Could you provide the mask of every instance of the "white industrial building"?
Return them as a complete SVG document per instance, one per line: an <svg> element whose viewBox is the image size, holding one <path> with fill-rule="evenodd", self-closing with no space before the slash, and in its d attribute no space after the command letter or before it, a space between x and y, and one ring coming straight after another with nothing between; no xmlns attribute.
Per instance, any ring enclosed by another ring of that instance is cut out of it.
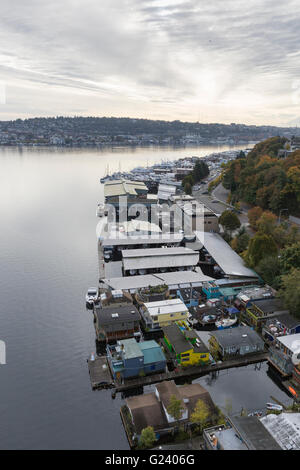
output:
<svg viewBox="0 0 300 470"><path fill-rule="evenodd" d="M123 269L124 273L130 273L134 274L138 271L143 270L140 274L146 274L153 270L159 270L163 269L167 270L171 268L180 269L186 268L191 269L198 264L199 258L199 253L188 248L182 247L173 247L171 248L161 248L122 250L122 255Z"/></svg>

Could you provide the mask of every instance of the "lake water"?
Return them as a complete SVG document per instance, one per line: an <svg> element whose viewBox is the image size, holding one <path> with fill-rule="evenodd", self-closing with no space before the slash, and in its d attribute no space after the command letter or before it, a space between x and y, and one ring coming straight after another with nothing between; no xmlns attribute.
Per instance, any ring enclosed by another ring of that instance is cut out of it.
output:
<svg viewBox="0 0 300 470"><path fill-rule="evenodd" d="M193 155L203 156L216 150L225 150L229 147L209 147L185 148L150 148L98 150L82 149L50 149L34 148L26 149L0 148L0 339L6 343L7 365L0 365L0 449L129 449L118 410L123 402L120 396L113 400L109 391L91 392L86 360L89 354L95 350L95 336L91 312L86 311L84 297L88 287L96 284L98 276L96 234L96 206L103 198L103 186L98 183L109 163L110 171L129 170L136 166ZM263 407L272 395L283 401L289 399L266 374L267 365L263 365L259 371L252 367L224 372L214 382L205 377L199 381L207 387L218 405L222 406L227 398L232 398L233 408L238 411L243 406L249 409Z"/></svg>

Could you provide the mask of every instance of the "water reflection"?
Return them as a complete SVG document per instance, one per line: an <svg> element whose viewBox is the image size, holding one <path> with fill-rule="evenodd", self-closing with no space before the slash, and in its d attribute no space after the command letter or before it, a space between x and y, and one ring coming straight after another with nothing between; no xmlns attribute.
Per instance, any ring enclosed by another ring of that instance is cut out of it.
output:
<svg viewBox="0 0 300 470"><path fill-rule="evenodd" d="M98 275L95 227L97 222L95 212L97 204L103 197L103 186L98 183L109 161L111 171L118 169L120 158L123 171L139 165L151 164L164 158L173 159L189 155L202 155L208 152L207 148L200 147L191 149L116 149L112 152L108 150L84 149L0 148L0 336L7 346L7 365L0 367L0 448L23 449L62 448L79 449L128 449L128 443L122 427L119 410L123 402L120 394L112 401L110 391L92 392L89 381L86 359L96 349L94 328L91 313L85 309L85 294L87 286L94 285ZM263 406L269 400L270 394L283 401L287 397L268 376L264 365L260 371L250 367L221 373L214 379L209 377L198 379L210 392L217 404L223 404L226 398L231 397L235 408Z"/></svg>

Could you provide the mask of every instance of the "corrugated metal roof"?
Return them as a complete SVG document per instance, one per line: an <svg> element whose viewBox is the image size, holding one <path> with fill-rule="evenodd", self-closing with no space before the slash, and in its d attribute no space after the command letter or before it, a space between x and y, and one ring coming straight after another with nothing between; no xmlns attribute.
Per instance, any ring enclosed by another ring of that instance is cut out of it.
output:
<svg viewBox="0 0 300 470"><path fill-rule="evenodd" d="M177 255L189 255L187 254L193 255L198 253L188 248L182 247L171 247L169 248L164 248L136 249L122 250L122 254L123 258L142 257L162 256Z"/></svg>
<svg viewBox="0 0 300 470"><path fill-rule="evenodd" d="M281 413L280 415L270 414L262 418L261 417L261 422L281 447L282 449L287 450L300 450L300 413Z"/></svg>
<svg viewBox="0 0 300 470"><path fill-rule="evenodd" d="M225 274L234 276L243 277L253 277L257 278L258 276L254 271L246 267L242 259L225 241L220 235L216 233L206 232L202 232L196 231L195 233L198 239L220 267Z"/></svg>
<svg viewBox="0 0 300 470"><path fill-rule="evenodd" d="M138 194L136 190L142 190L148 192L147 186L142 182L133 181L129 180L114 180L104 183L104 196L109 197L127 195L136 195Z"/></svg>
<svg viewBox="0 0 300 470"><path fill-rule="evenodd" d="M184 267L193 266L197 264L199 260L199 253L187 248L155 248L151 249L122 250L123 262L124 271L130 270L141 269L165 268L176 267Z"/></svg>
<svg viewBox="0 0 300 470"><path fill-rule="evenodd" d="M103 279L103 282L113 288L116 288L124 290L136 289L151 286L155 287L156 286L165 284L162 280L158 278L153 275L137 275L135 276L109 278Z"/></svg>
<svg viewBox="0 0 300 470"><path fill-rule="evenodd" d="M178 271L174 272L161 273L148 275L140 275L124 277L108 278L104 279L103 282L113 288L116 289L128 290L151 286L156 286L166 284L169 286L179 287L179 284L190 284L193 286L197 286L201 285L203 281L213 280L202 273L197 273L193 271Z"/></svg>
<svg viewBox="0 0 300 470"><path fill-rule="evenodd" d="M186 256L182 255L178 256L173 255L165 256L157 256L141 258L133 258L123 259L123 266L125 271L132 270L162 268L166 268L193 267L198 263L199 257L198 253L191 255Z"/></svg>
<svg viewBox="0 0 300 470"><path fill-rule="evenodd" d="M179 284L196 284L204 282L213 280L213 278L205 275L202 271L198 273L191 271L174 271L172 272L162 273L156 274L156 278L157 277L163 280L166 284L170 285Z"/></svg>

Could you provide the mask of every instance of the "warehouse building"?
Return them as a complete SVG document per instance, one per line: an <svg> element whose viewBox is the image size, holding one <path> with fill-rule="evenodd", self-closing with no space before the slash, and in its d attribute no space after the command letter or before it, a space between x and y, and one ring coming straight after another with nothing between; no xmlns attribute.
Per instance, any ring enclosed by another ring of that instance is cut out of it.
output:
<svg viewBox="0 0 300 470"><path fill-rule="evenodd" d="M182 269L191 269L198 264L199 258L199 253L184 247L178 247L176 248L160 248L128 250L122 250L122 262L124 275L147 274L154 272L159 272L163 269L167 271Z"/></svg>

